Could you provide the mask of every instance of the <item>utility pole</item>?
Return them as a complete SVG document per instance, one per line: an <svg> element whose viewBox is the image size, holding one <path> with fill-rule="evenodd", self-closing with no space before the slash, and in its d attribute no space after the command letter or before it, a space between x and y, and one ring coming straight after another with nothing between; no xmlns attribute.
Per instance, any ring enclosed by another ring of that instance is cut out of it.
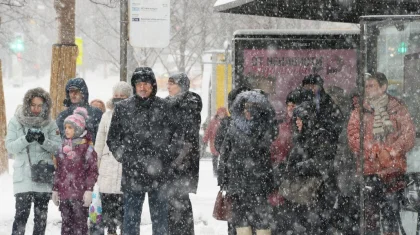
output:
<svg viewBox="0 0 420 235"><path fill-rule="evenodd" d="M127 55L128 35L128 0L120 0L120 81L127 81Z"/></svg>
<svg viewBox="0 0 420 235"><path fill-rule="evenodd" d="M63 102L65 98L65 86L68 80L76 76L76 61L78 54L78 48L75 42L75 16L76 0L54 0L54 6L57 15L58 31L58 40L57 44L54 44L52 50L51 76L50 87L50 94L53 102L52 115L55 119L63 109Z"/></svg>

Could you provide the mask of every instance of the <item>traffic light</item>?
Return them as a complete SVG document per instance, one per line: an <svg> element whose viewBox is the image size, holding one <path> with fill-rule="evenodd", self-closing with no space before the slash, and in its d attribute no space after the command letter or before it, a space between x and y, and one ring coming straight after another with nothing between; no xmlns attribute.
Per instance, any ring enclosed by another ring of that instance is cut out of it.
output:
<svg viewBox="0 0 420 235"><path fill-rule="evenodd" d="M403 42L401 42L398 47L397 51L399 54L403 54L407 53L408 49L407 43Z"/></svg>
<svg viewBox="0 0 420 235"><path fill-rule="evenodd" d="M24 45L24 41L22 36L20 35L19 35L15 37L14 42L13 40L10 44L10 48L13 52L17 53L19 52L23 52L25 48Z"/></svg>

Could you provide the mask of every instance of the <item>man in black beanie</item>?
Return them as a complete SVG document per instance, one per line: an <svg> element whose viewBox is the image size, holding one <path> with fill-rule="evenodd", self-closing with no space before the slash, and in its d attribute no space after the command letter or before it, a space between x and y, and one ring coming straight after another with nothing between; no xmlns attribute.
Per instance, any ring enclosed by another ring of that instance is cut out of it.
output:
<svg viewBox="0 0 420 235"><path fill-rule="evenodd" d="M338 105L336 105L331 97L325 92L323 87L324 81L320 75L316 74L311 74L303 78L302 85L304 89L312 91L314 95L314 101L316 109L316 124L330 132L332 136L333 143L332 144L336 145L344 124L344 118Z"/></svg>
<svg viewBox="0 0 420 235"><path fill-rule="evenodd" d="M194 235L194 225L192 205L189 197L189 193L196 193L198 185L200 152L199 141L199 135L201 120L202 101L200 96L193 92L189 91L190 80L185 73L178 73L169 77L168 84L168 89L169 95L166 99L169 103L172 113L171 118L175 128L175 133L172 139L171 145L172 149L171 154L174 156L171 164L173 175L168 192L169 208L169 230L171 235Z"/></svg>
<svg viewBox="0 0 420 235"><path fill-rule="evenodd" d="M167 175L172 161L169 152L170 140L173 132L168 116L168 103L156 96L157 86L155 76L151 68L143 67L135 69L131 81L135 95L116 104L108 135L107 143L116 160L122 163L123 169L121 187L123 193L124 207L123 230L124 235L139 235L141 214L146 191L148 195L153 231L153 235L168 235L168 203L166 193L166 188L168 179Z"/></svg>

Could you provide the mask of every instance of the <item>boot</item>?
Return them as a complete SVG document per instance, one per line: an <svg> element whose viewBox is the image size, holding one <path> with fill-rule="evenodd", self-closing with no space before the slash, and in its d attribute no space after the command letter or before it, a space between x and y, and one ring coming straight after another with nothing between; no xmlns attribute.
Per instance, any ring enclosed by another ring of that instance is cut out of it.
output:
<svg viewBox="0 0 420 235"><path fill-rule="evenodd" d="M236 234L239 235L252 235L252 231L251 227L237 227L236 230Z"/></svg>
<svg viewBox="0 0 420 235"><path fill-rule="evenodd" d="M256 235L271 235L271 230L269 229L267 230L256 230Z"/></svg>

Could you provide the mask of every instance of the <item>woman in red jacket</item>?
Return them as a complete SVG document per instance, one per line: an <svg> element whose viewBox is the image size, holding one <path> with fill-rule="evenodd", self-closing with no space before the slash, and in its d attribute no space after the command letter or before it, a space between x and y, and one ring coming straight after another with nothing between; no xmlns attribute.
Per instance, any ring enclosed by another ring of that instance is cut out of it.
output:
<svg viewBox="0 0 420 235"><path fill-rule="evenodd" d="M220 123L222 119L228 116L227 109L223 107L222 107L217 110L216 114L211 120L208 127L205 132L203 139L203 143L206 144L210 141L210 150L212 155L213 167L213 172L214 176L217 176L217 171L219 152L216 150L215 145L215 140L217 131L220 126Z"/></svg>

